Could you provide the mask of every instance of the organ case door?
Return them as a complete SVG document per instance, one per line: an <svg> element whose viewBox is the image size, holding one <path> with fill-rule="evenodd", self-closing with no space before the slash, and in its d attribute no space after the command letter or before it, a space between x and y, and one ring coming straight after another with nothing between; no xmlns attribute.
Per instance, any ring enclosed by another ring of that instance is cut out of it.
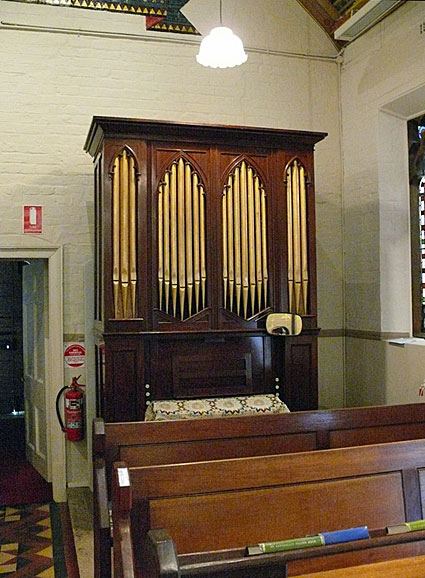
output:
<svg viewBox="0 0 425 578"><path fill-rule="evenodd" d="M293 411L317 408L317 331L313 150L315 144L327 135L320 133L255 128L181 124L167 122L94 117L84 149L92 155L95 165L96 267L96 329L98 340L98 411L109 421L142 420L148 399L172 399L277 392ZM265 319L271 312L293 312L303 316L302 335L284 338L266 334Z"/></svg>

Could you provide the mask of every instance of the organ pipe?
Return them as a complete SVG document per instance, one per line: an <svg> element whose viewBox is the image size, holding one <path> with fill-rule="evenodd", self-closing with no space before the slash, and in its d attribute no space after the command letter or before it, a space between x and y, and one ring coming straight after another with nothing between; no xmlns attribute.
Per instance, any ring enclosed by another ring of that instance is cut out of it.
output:
<svg viewBox="0 0 425 578"><path fill-rule="evenodd" d="M136 300L137 278L137 258L136 245L137 241L136 236L136 177L134 158L130 155L129 162L129 232L129 242L130 264L130 315L135 318L136 312Z"/></svg>
<svg viewBox="0 0 425 578"><path fill-rule="evenodd" d="M288 243L288 282L289 308L290 312L306 315L308 311L308 294L309 288L308 255L307 216L306 177L305 168L295 159L287 169L286 174L287 198L287 221Z"/></svg>
<svg viewBox="0 0 425 578"><path fill-rule="evenodd" d="M241 263L241 228L240 205L240 168L236 167L234 174L233 182L234 200L234 232L235 276L236 307L237 314L239 315L240 311L241 287L242 282Z"/></svg>
<svg viewBox="0 0 425 578"><path fill-rule="evenodd" d="M223 191L222 207L223 235L222 239L223 251L223 307L247 319L259 313L267 304L268 268L266 194L257 172L244 160L237 165L228 179Z"/></svg>
<svg viewBox="0 0 425 578"><path fill-rule="evenodd" d="M184 177L185 193L185 217L186 221L185 228L186 263L187 287L188 315L190 317L192 314L193 286L193 248L192 239L193 235L192 214L192 174L190 165L186 163Z"/></svg>
<svg viewBox="0 0 425 578"><path fill-rule="evenodd" d="M120 189L119 185L120 181L120 172L119 170L120 164L118 156L114 161L113 178L113 215L112 219L113 241L113 269L112 273L113 287L114 313L116 318L119 317L120 289L120 223L119 219L120 209Z"/></svg>
<svg viewBox="0 0 425 578"><path fill-rule="evenodd" d="M207 280L206 259L205 190L199 175L193 166L183 156L171 163L159 185L157 205L158 215L158 287L159 309L182 320L186 320L206 307L206 286Z"/></svg>
<svg viewBox="0 0 425 578"><path fill-rule="evenodd" d="M227 244L228 266L229 290L228 292L229 296L229 301L230 311L233 310L235 279L234 258L234 233L233 220L234 216L233 207L233 196L232 177L229 175L227 186L224 193L225 195L223 199L223 210L225 211L227 218ZM224 303L226 306L226 299ZM226 200L226 195L227 197L227 203Z"/></svg>
<svg viewBox="0 0 425 578"><path fill-rule="evenodd" d="M176 163L173 163L171 169L170 192L171 199L170 202L170 238L171 244L170 248L171 262L171 285L172 307L173 316L176 317L177 307L177 295L178 283L177 274L178 255L177 232L177 176Z"/></svg>
<svg viewBox="0 0 425 578"><path fill-rule="evenodd" d="M195 301L195 311L200 311L200 295L201 283L200 260L200 225L199 221L200 217L199 206L199 180L196 172L192 174L192 196L193 218L193 253L194 275Z"/></svg>
<svg viewBox="0 0 425 578"><path fill-rule="evenodd" d="M201 257L201 285L202 303L202 307L205 308L206 304L206 281L207 277L206 268L206 255L205 232L205 191L203 185L199 185L200 201L200 235Z"/></svg>
<svg viewBox="0 0 425 578"><path fill-rule="evenodd" d="M114 313L115 319L127 319L136 317L137 266L136 211L136 169L134 157L124 149L115 159L113 164L112 185L112 272Z"/></svg>
<svg viewBox="0 0 425 578"><path fill-rule="evenodd" d="M165 310L168 314L169 308L170 286L170 281L171 277L170 272L170 184L169 173L167 172L164 177L164 189L163 210L163 220L164 226L160 228L159 236L163 236L163 245L159 246L158 250L159 254L163 252L164 270L164 282L165 304ZM162 223L162 220L158 222ZM160 302L162 304L162 298Z"/></svg>

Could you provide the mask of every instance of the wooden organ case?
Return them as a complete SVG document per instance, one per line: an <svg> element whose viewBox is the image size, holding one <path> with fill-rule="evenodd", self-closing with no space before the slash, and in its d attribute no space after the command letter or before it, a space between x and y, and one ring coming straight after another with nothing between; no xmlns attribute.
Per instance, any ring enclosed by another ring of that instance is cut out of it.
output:
<svg viewBox="0 0 425 578"><path fill-rule="evenodd" d="M142 420L148 400L180 399L278 392L291 410L317 409L317 327L313 158L314 145L327 134L261 128L182 124L157 121L94 117L85 145L95 164L95 310L96 316L98 413L108 421ZM290 337L269 335L265 329L266 317L272 312L293 312L303 316L302 334Z"/></svg>

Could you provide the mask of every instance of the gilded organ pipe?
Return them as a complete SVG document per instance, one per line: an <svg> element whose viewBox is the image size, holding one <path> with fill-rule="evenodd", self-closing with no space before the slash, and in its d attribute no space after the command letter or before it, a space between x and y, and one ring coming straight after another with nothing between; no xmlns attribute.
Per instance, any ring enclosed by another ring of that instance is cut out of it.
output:
<svg viewBox="0 0 425 578"><path fill-rule="evenodd" d="M163 224L164 216L163 204L164 202L164 184L160 183L158 190L158 224L159 222L158 231L158 280L159 302L161 304L163 299L164 281L164 254L163 250L164 244L163 236L164 228Z"/></svg>
<svg viewBox="0 0 425 578"><path fill-rule="evenodd" d="M261 187L261 213L262 235L262 256L263 278L263 284L264 304L266 308L268 301L268 270L267 247L267 224L266 201L266 195L265 191L263 187Z"/></svg>
<svg viewBox="0 0 425 578"><path fill-rule="evenodd" d="M201 265L201 282L202 304L202 308L205 308L206 304L206 281L207 277L206 268L206 256L205 233L205 193L204 188L201 184L199 187L200 195L200 231Z"/></svg>
<svg viewBox="0 0 425 578"><path fill-rule="evenodd" d="M206 307L206 286L207 276L206 265L205 194L203 185L198 174L192 165L181 156L170 165L158 187L158 281L159 309L184 320ZM164 289L160 289L163 283Z"/></svg>
<svg viewBox="0 0 425 578"><path fill-rule="evenodd" d="M242 294L244 318L247 318L249 285L248 270L248 222L247 199L247 176L246 163L242 161L241 170L240 192L241 206L241 241L242 285Z"/></svg>
<svg viewBox="0 0 425 578"><path fill-rule="evenodd" d="M255 262L256 258L255 243L255 231L254 208L254 181L252 168L249 166L247 173L248 201L248 234L249 246L248 250L249 266L249 276L250 296L252 307L255 307L256 285L256 271Z"/></svg>
<svg viewBox="0 0 425 578"><path fill-rule="evenodd" d="M227 239L228 247L227 245L228 265L229 287L229 295L230 311L233 310L235 279L234 256L234 231L233 198L232 177L229 175L227 185L226 194L223 200L223 203L226 207L226 199L227 201L227 218L228 232ZM224 303L224 307L226 307L226 300Z"/></svg>
<svg viewBox="0 0 425 578"><path fill-rule="evenodd" d="M177 307L178 274L177 269L177 257L178 253L177 240L177 176L176 163L173 163L171 168L170 185L170 194L171 198L170 203L170 226L171 232L170 236L171 246L171 285L172 309L174 317L176 317Z"/></svg>
<svg viewBox="0 0 425 578"><path fill-rule="evenodd" d="M200 290L201 284L200 261L200 234L199 211L199 181L197 173L193 173L192 179L193 185L193 251L194 273L195 303L195 311L200 311Z"/></svg>
<svg viewBox="0 0 425 578"><path fill-rule="evenodd" d="M308 296L309 284L308 261L307 209L306 186L306 176L304 167L295 159L286 172L287 197L287 220L288 242L288 278L289 310L304 316L308 311Z"/></svg>
<svg viewBox="0 0 425 578"><path fill-rule="evenodd" d="M301 262L300 239L300 214L299 179L298 164L295 160L292 170L293 216L293 240L294 252L293 256L294 272L295 307L298 313L301 305L300 301L301 291Z"/></svg>
<svg viewBox="0 0 425 578"><path fill-rule="evenodd" d="M242 279L241 266L241 228L240 205L240 170L238 166L235 170L233 182L234 200L234 233L235 237L234 240L235 262L235 285L236 307L236 311L239 316L240 312L241 288Z"/></svg>
<svg viewBox="0 0 425 578"><path fill-rule="evenodd" d="M113 259L112 274L113 290L114 310L115 318L119 318L120 288L120 217L119 219L120 211L120 162L118 157L114 161L113 178L113 215L112 219L113 241Z"/></svg>
<svg viewBox="0 0 425 578"><path fill-rule="evenodd" d="M186 207L185 200L185 173L184 162L182 158L180 158L178 164L178 186L177 190L178 202L178 281L179 293L180 313L181 319L183 319L184 313L184 307L186 292L186 255L185 218L185 211Z"/></svg>
<svg viewBox="0 0 425 578"><path fill-rule="evenodd" d="M163 196L164 194L163 203L163 209L164 219L162 229L163 227L163 247L158 248L160 253L163 249L164 259L164 286L165 306L165 310L168 314L169 308L170 286L171 279L170 266L170 175L168 171L164 174ZM160 220L160 227L162 224Z"/></svg>
<svg viewBox="0 0 425 578"><path fill-rule="evenodd" d="M255 191L255 195L254 199L255 203L255 210L254 208L255 216L255 254L256 274L257 300L258 310L261 310L262 304L262 290L263 286L262 265L262 252L261 229L261 207L260 184L258 176L255 176L254 185Z"/></svg>
<svg viewBox="0 0 425 578"><path fill-rule="evenodd" d="M287 214L288 236L288 282L289 304L289 311L291 312L295 311L294 304L294 276L293 253L293 222L292 199L292 173L290 167L287 171Z"/></svg>
<svg viewBox="0 0 425 578"><path fill-rule="evenodd" d="M128 161L125 149L120 158L120 192L121 196L120 203L120 276L122 303L122 317L126 319L129 282L129 214L128 181Z"/></svg>
<svg viewBox="0 0 425 578"><path fill-rule="evenodd" d="M246 161L242 161L229 176L223 191L222 207L223 249L223 280L224 292L223 296L224 308L237 313L247 319L257 314L267 306L268 263L267 252L267 228L266 197L264 189L258 176L255 171Z"/></svg>
<svg viewBox="0 0 425 578"><path fill-rule="evenodd" d="M192 213L192 176L190 164L186 164L185 169L185 194L186 192L185 201L185 213L186 223L185 227L186 259L187 289L188 311L189 318L192 314L193 286L193 245L192 240L193 236Z"/></svg>
<svg viewBox="0 0 425 578"><path fill-rule="evenodd" d="M134 157L124 149L114 160L112 180L112 274L114 313L115 319L127 319L136 317L137 264L136 214L137 210L136 203L136 169Z"/></svg>
<svg viewBox="0 0 425 578"><path fill-rule="evenodd" d="M136 245L137 241L136 236L136 183L135 178L136 178L134 158L131 155L129 161L129 214L130 222L129 239L130 261L130 298L131 296L130 305L131 305L130 316L134 318L136 315L136 299L137 277L137 260Z"/></svg>
<svg viewBox="0 0 425 578"><path fill-rule="evenodd" d="M222 208L222 214L223 236L223 243L222 247L223 253L223 295L224 305L226 305L227 301L228 285L229 281L228 264L228 254L227 250L228 244L228 228L227 211L226 198L223 191Z"/></svg>
<svg viewBox="0 0 425 578"><path fill-rule="evenodd" d="M307 218L306 196L305 175L304 167L300 166L300 209L301 231L301 258L302 266L301 270L302 280L302 291L303 313L306 314L307 310L308 286L309 282L308 267L308 253Z"/></svg>

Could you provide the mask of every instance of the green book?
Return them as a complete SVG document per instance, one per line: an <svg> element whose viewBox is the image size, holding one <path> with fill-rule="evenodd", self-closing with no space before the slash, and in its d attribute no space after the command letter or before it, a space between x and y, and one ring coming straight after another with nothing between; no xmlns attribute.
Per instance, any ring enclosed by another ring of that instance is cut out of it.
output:
<svg viewBox="0 0 425 578"><path fill-rule="evenodd" d="M425 528L425 519L418 520L389 526L386 529L386 534L391 535L402 533L406 533L415 531L424 530Z"/></svg>
<svg viewBox="0 0 425 578"><path fill-rule="evenodd" d="M262 543L252 546L248 546L246 549L246 555L257 555L267 553L286 551L321 546L326 544L322 535L316 535L314 536L309 536L301 538L297 538L286 540Z"/></svg>

